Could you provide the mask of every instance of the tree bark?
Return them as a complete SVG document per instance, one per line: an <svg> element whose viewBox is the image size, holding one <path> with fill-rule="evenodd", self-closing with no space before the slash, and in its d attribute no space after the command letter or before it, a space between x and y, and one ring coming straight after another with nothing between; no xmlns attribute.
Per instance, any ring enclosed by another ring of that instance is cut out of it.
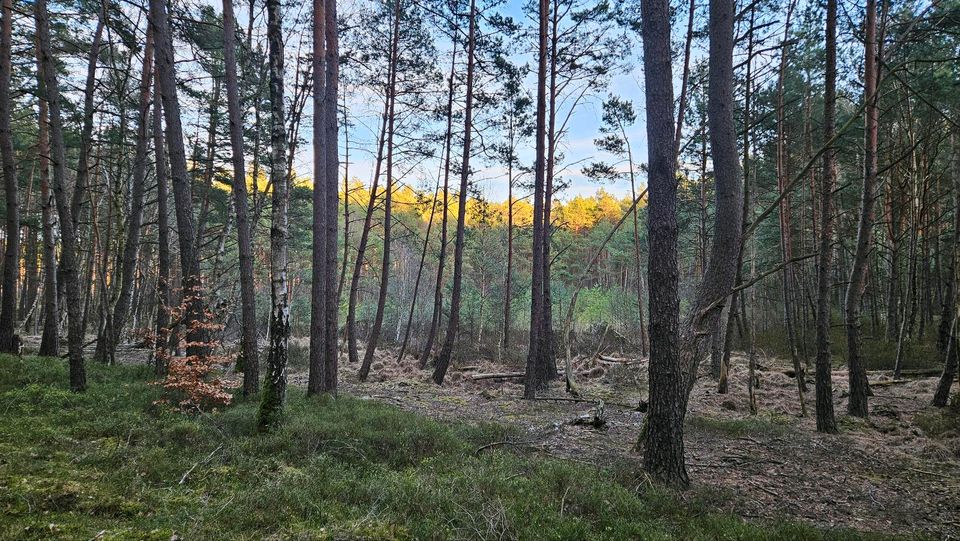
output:
<svg viewBox="0 0 960 541"><path fill-rule="evenodd" d="M153 111L153 134L157 187L158 271L156 285L157 304L155 325L154 370L156 375L162 375L166 370L165 361L166 357L165 352L169 350L170 312L172 301L170 286L171 277L170 272L171 267L169 230L168 189L169 174L163 134L163 114L160 96L159 75L155 73L154 81L155 85Z"/></svg>
<svg viewBox="0 0 960 541"><path fill-rule="evenodd" d="M61 240L62 246L60 272L65 285L68 325L68 353L71 391L80 392L86 390L86 377L83 354L83 337L80 288L77 261L78 250L75 223L65 184L65 163L66 157L57 70L50 42L50 34L46 0L36 0L34 4L43 91L50 117L51 160L53 165L53 191L61 226Z"/></svg>
<svg viewBox="0 0 960 541"><path fill-rule="evenodd" d="M0 26L0 156L5 194L6 226L6 236L2 280L2 299L0 299L0 352L16 353L17 346L14 341L16 318L17 281L19 273L20 229L18 185L11 128L11 106L10 91L12 64L12 29L13 7L12 0L3 0L0 8L2 19Z"/></svg>
<svg viewBox="0 0 960 541"><path fill-rule="evenodd" d="M173 44L164 0L150 0L150 16L154 31L156 64L166 129L166 142L169 156L170 174L174 197L180 255L181 273L185 307L184 325L186 329L186 340L190 345L187 350L188 356L204 353L207 334L202 326L205 311L200 270L199 253L195 242L196 238L193 211L192 190L187 168L174 62Z"/></svg>
<svg viewBox="0 0 960 541"><path fill-rule="evenodd" d="M59 320L56 245L55 228L56 224L55 207L50 185L50 161L51 151L49 131L49 114L47 100L48 93L45 86L39 36L35 36L38 79L39 109L38 151L42 206L43 252L43 303L44 323L38 355L54 357L59 355Z"/></svg>
<svg viewBox="0 0 960 541"><path fill-rule="evenodd" d="M268 20L267 36L269 48L271 121L271 163L272 207L270 244L271 250L271 297L272 303L269 327L269 350L267 356L267 371L258 417L258 424L261 429L272 429L280 420L284 405L287 380L286 373L290 330L287 269L288 261L288 192L290 179L284 160L286 152L287 138L285 124L283 79L284 75L284 57L280 0L267 0L266 5Z"/></svg>
<svg viewBox="0 0 960 541"><path fill-rule="evenodd" d="M861 304L865 288L875 215L874 206L877 177L877 156L879 112L877 91L878 87L877 28L877 11L876 0L866 0L864 89L865 109L864 173L861 206L854 259L845 298L845 322L848 356L849 396L847 410L850 415L864 418L868 417L868 384L862 357L862 332L860 321Z"/></svg>
<svg viewBox="0 0 960 541"><path fill-rule="evenodd" d="M337 0L325 0L324 27L324 35L326 39L325 58L325 88L323 108L324 112L325 150L326 213L325 220L326 249L325 284L325 334L322 382L322 387L325 392L336 393L338 384L338 335L339 291L336 272L337 266L337 222L338 200L337 192L339 168L338 137L338 112L337 108L339 88L339 41L337 19Z"/></svg>
<svg viewBox="0 0 960 541"><path fill-rule="evenodd" d="M836 180L835 149L830 147L823 153L823 171L820 187L820 219L819 255L817 259L816 372L816 417L817 431L827 433L837 433L832 393L830 337L831 305L830 301L831 283L833 228L833 193ZM829 144L835 133L836 93L836 30L837 0L827 0L826 27L826 70L825 77L823 138Z"/></svg>
<svg viewBox="0 0 960 541"><path fill-rule="evenodd" d="M528 351L526 365L527 376L524 381L524 399L534 399L537 392L546 386L546 378L542 371L541 352L545 345L542 331L544 318L543 309L544 300L542 295L544 278L543 274L544 264L543 252L544 232L544 195L546 178L546 125L548 41L548 28L550 5L549 0L539 0L539 33L535 141L534 186L531 293L531 314Z"/></svg>
<svg viewBox="0 0 960 541"><path fill-rule="evenodd" d="M641 10L648 152L648 177L649 195L647 228L649 249L648 268L648 297L650 317L649 411L640 444L644 447L644 468L657 480L673 486L685 486L689 483L684 461L683 428L683 383L679 361L679 281L677 244L678 236L676 159L673 118L673 86L670 34L670 6L668 0L645 0L641 5Z"/></svg>
<svg viewBox="0 0 960 541"><path fill-rule="evenodd" d="M388 91L389 99L389 110L387 118L386 159L386 182L384 198L383 235L383 248L380 280L376 311L373 324L367 339L364 357L359 372L359 381L366 381L380 337L389 286L392 231L392 203L394 186L393 167L397 83L396 84L399 55L399 37L401 13L400 0L394 2L393 21L393 36L390 62L394 66Z"/></svg>
<svg viewBox="0 0 960 541"><path fill-rule="evenodd" d="M474 89L476 18L475 0L471 0L470 4L467 52L466 100L464 114L464 133L460 185L458 197L458 216L454 250L453 273L450 313L444 342L436 361L433 380L438 385L442 384L451 360L459 325L463 267L463 256L465 240L465 224L470 174L470 157L473 125L472 121L473 117Z"/></svg>
<svg viewBox="0 0 960 541"><path fill-rule="evenodd" d="M241 328L240 351L237 366L243 368L243 394L248 397L259 393L259 357L258 353L255 290L251 230L249 219L243 140L243 124L239 93L236 56L236 24L232 0L223 0L224 48L224 59L231 154L231 161L233 170L232 187L238 243L240 290Z"/></svg>
<svg viewBox="0 0 960 541"><path fill-rule="evenodd" d="M708 126L715 177L715 210L714 227L715 235L708 264L697 292L693 310L682 328L681 369L683 373L685 391L682 397L682 410L685 414L687 401L695 383L700 362L707 354L711 346L713 333L717 332L724 304L735 284L743 234L744 208L743 178L738 159L736 131L733 116L733 77L734 9L732 0L713 0L710 4L710 47L708 112Z"/></svg>

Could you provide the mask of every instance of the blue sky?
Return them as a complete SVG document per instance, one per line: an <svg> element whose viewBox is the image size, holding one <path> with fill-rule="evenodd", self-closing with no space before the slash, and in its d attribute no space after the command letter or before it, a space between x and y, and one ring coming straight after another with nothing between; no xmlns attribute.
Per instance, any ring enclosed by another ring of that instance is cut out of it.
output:
<svg viewBox="0 0 960 541"><path fill-rule="evenodd" d="M593 141L599 134L602 101L610 93L632 101L637 114L637 121L628 132L637 164L646 160L646 142L643 119L642 71L638 63L639 43L633 43L630 62L631 68L628 72L615 74L610 80L608 89L592 95L577 107L570 120L569 132L559 145L567 166L561 174L570 184L557 198L565 200L577 195L594 194L602 186L580 174L580 168L590 160L606 158L596 152ZM347 94L347 102L354 125L349 135L351 139L350 176L369 184L373 169L374 131L380 104L369 96ZM477 189L489 200L501 201L507 198L507 181L505 170L479 160L471 163L475 173L472 180ZM419 187L435 183L438 166L437 161L427 161L412 170L402 181ZM312 151L308 141L297 154L296 169L302 174L310 174L313 165ZM613 184L603 183L602 188L618 196L627 196L630 192L629 182L625 180ZM522 1L509 0L500 11L518 18L523 17ZM529 140L520 153L521 160L528 162L533 160L533 141ZM309 121L305 120L301 136L309 138ZM291 36L286 48L295 50L297 39ZM343 2L340 11L353 9L354 2ZM531 77L527 82L529 90L535 92L536 80ZM303 114L309 118L312 114L309 102ZM536 60L531 56L524 61L532 63ZM441 54L440 60L445 66L447 61ZM341 138L341 159L343 155L343 143ZM634 34L628 34L632 40L637 38ZM446 43L440 43L438 47L445 47ZM521 191L518 196L527 195Z"/></svg>

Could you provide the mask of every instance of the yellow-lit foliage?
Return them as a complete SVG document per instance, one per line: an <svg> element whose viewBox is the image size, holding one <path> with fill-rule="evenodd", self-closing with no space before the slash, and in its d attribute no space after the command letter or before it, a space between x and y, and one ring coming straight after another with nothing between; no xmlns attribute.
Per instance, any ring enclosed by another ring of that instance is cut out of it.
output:
<svg viewBox="0 0 960 541"><path fill-rule="evenodd" d="M256 179L254 179L254 173L253 168L248 166L246 173L246 182L248 193L258 192L256 193L267 194L272 193L272 188L269 179L269 171L261 165L256 172ZM312 189L313 183L311 177L298 175L297 171L294 169L292 173L294 187L302 187ZM215 183L215 186L226 192L232 191L232 173L225 171L223 181Z"/></svg>
<svg viewBox="0 0 960 541"><path fill-rule="evenodd" d="M561 226L574 231L581 231L592 228L600 221L617 222L631 203L630 198L618 199L601 188L593 196L576 196L567 202L556 205L558 218Z"/></svg>

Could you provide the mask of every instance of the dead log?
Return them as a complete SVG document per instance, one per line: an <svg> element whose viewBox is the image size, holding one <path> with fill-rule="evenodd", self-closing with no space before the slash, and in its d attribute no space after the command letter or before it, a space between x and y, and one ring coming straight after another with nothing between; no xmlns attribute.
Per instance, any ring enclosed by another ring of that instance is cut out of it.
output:
<svg viewBox="0 0 960 541"><path fill-rule="evenodd" d="M497 373L475 374L471 376L471 379L475 381L481 380L496 379L508 379L521 378L525 377L525 372L505 372L501 373Z"/></svg>
<svg viewBox="0 0 960 541"><path fill-rule="evenodd" d="M484 373L471 375L471 379L475 381L497 379L520 379L525 377L525 372L502 372L500 373ZM596 366L594 369L578 372L577 375L587 377L596 377L602 374L603 370Z"/></svg>
<svg viewBox="0 0 960 541"><path fill-rule="evenodd" d="M601 362L620 364L630 364L639 363L643 361L642 359L622 359L601 355L597 355L596 359Z"/></svg>

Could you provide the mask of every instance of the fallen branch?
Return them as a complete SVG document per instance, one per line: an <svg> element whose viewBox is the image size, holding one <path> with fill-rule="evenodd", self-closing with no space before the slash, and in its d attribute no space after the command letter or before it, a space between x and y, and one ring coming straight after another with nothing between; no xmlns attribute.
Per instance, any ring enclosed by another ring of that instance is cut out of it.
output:
<svg viewBox="0 0 960 541"><path fill-rule="evenodd" d="M497 441L489 443L479 447L475 451L475 456L479 456L480 453L484 450L507 445L532 445L538 442L537 440L517 441L504 440L502 441Z"/></svg>
<svg viewBox="0 0 960 541"><path fill-rule="evenodd" d="M935 376L939 376L942 372L942 368L936 368L932 369L925 369L903 370L901 372L901 376L918 377Z"/></svg>
<svg viewBox="0 0 960 541"><path fill-rule="evenodd" d="M475 374L470 377L473 381L496 379L515 379L524 378L526 374L525 372L502 372L500 373L491 373ZM584 376L588 376L593 373L590 371L581 371L576 375Z"/></svg>
<svg viewBox="0 0 960 541"><path fill-rule="evenodd" d="M580 398L558 397L542 397L538 396L533 400L544 401L558 401L563 402L584 403L597 404L600 399ZM631 410L636 410L638 406L621 403L604 401L604 405L611 405Z"/></svg>
<svg viewBox="0 0 960 541"><path fill-rule="evenodd" d="M521 378L525 377L525 372L505 372L501 373L497 373L475 374L471 376L471 379L475 381L481 380L494 379L506 379Z"/></svg>
<svg viewBox="0 0 960 541"><path fill-rule="evenodd" d="M620 359L612 357L601 355L597 355L596 359L601 362L621 364L630 364L639 363L643 361L643 359Z"/></svg>
<svg viewBox="0 0 960 541"><path fill-rule="evenodd" d="M194 464L188 471L184 473L180 480L178 484L183 485L187 480L190 475L197 467L210 461L215 454L223 447L223 444L220 444L204 459Z"/></svg>

